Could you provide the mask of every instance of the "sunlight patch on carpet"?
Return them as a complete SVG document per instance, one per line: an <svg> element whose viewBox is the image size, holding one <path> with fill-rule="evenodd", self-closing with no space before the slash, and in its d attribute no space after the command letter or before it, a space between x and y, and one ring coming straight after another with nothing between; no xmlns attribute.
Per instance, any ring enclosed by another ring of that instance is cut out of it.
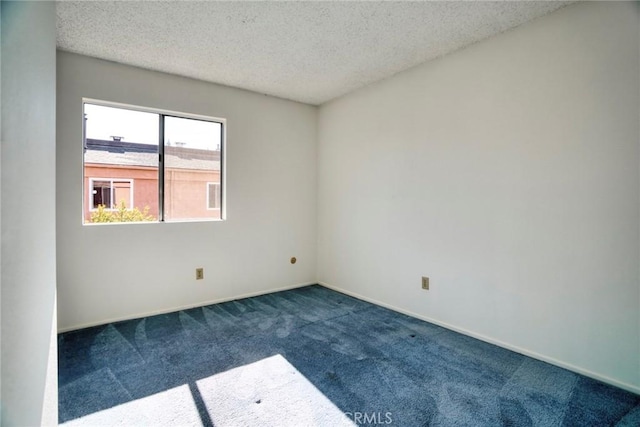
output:
<svg viewBox="0 0 640 427"><path fill-rule="evenodd" d="M90 414L59 425L66 427L91 426L174 426L178 425L203 426L202 422L188 385L184 385L146 397L135 400L101 411Z"/></svg>
<svg viewBox="0 0 640 427"><path fill-rule="evenodd" d="M312 425L354 426L353 422L281 355L273 356L196 381L194 389L187 384L122 404L60 424L65 427L94 426L199 426L212 423L216 426L289 426ZM199 412L196 401L201 399L204 404L204 414Z"/></svg>
<svg viewBox="0 0 640 427"><path fill-rule="evenodd" d="M254 363L246 365L197 381L197 385L213 424L217 426L235 425L288 426L314 425L337 426L354 426L353 422L281 355L277 354Z"/></svg>

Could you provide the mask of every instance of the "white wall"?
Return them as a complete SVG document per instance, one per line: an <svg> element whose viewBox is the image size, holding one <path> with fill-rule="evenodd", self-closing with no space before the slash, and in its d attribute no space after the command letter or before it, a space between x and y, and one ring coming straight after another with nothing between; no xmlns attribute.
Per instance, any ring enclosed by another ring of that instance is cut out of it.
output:
<svg viewBox="0 0 640 427"><path fill-rule="evenodd" d="M639 9L635 3L580 3L551 14L489 40L405 72L322 106L319 113L318 172L318 277L322 283L439 322L640 392L639 182ZM431 291L420 290L420 276L431 277Z"/></svg>
<svg viewBox="0 0 640 427"><path fill-rule="evenodd" d="M56 53L55 4L51 2L2 2L2 43L1 47L2 65L1 99L2 105L1 212L1 285L1 330L2 426L56 425L57 421L55 290L56 264L55 227L55 115Z"/></svg>
<svg viewBox="0 0 640 427"><path fill-rule="evenodd" d="M57 203L59 328L65 330L98 323L232 298L315 282L316 274L316 108L258 94L108 62L58 51ZM227 118L227 220L223 222L82 226L82 97L93 98L161 109ZM205 280L195 281L195 267L205 267ZM288 263L291 256L299 258L295 266Z"/></svg>

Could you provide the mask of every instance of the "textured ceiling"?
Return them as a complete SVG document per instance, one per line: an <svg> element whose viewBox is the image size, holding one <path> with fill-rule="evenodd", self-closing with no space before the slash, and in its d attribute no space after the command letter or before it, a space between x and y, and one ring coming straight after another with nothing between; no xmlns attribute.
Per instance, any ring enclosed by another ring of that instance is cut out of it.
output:
<svg viewBox="0 0 640 427"><path fill-rule="evenodd" d="M284 2L107 1L62 1L57 3L57 44L60 49L118 62L241 88L311 104L317 105L421 63L494 35L566 5L573 1L495 2Z"/></svg>

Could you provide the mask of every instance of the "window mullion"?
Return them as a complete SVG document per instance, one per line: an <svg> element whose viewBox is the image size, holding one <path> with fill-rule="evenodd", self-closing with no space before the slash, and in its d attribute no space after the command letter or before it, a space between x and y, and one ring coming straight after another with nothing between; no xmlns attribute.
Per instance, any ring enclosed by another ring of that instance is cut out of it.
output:
<svg viewBox="0 0 640 427"><path fill-rule="evenodd" d="M158 221L163 223L165 219L164 204L164 150L164 127L165 115L161 114L159 116L159 135L158 150L159 154L158 171L158 180L159 186L158 191L159 197L159 201Z"/></svg>

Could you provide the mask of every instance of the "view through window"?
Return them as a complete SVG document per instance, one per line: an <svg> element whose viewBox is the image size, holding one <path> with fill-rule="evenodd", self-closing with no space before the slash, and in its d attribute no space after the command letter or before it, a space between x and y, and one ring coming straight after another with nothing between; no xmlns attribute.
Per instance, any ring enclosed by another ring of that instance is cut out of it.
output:
<svg viewBox="0 0 640 427"><path fill-rule="evenodd" d="M181 117L175 114L166 114L85 102L84 107L84 223L210 220L222 219L222 163L223 123L212 119Z"/></svg>

